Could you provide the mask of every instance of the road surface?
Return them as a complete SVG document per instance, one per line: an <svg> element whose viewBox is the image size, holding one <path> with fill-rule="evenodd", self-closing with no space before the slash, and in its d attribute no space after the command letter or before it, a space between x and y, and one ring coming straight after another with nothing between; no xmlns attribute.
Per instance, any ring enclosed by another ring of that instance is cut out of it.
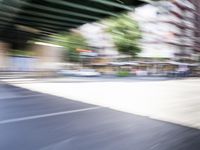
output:
<svg viewBox="0 0 200 150"><path fill-rule="evenodd" d="M0 88L0 150L174 150L200 150L200 130L166 122L152 119L128 113L121 112L100 106L88 104L59 97L40 93L1 83Z"/></svg>

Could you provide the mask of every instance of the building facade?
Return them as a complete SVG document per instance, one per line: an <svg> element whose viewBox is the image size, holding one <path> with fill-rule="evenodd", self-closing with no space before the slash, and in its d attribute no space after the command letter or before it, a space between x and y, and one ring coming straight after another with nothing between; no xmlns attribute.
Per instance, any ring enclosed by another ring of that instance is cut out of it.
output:
<svg viewBox="0 0 200 150"><path fill-rule="evenodd" d="M187 0L184 2L180 0L170 1L158 2L151 4L145 5L136 9L134 16L139 23L143 34L143 37L141 41L141 46L143 50L139 55L141 57L165 58L172 59L179 59L185 57L192 59L191 53L193 55L194 47L194 39L195 31L194 33L195 25L194 26L195 15L191 12L195 10L195 8L193 4ZM188 7L188 9L182 9L182 3Z"/></svg>

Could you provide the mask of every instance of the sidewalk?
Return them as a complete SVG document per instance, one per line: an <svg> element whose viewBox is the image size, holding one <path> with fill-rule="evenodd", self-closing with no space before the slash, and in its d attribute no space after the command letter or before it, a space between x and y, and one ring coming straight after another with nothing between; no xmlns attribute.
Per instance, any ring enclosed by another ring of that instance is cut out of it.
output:
<svg viewBox="0 0 200 150"><path fill-rule="evenodd" d="M43 82L58 83L73 83L90 82L131 82L154 81L163 81L172 80L176 80L176 78L158 77L118 77L114 76L92 77L58 77L50 78L52 77L47 78L43 78L39 77L36 78L32 77L28 77L24 78L19 76L14 76L12 77L0 77L0 80L3 81L11 83L23 83L36 82L45 83Z"/></svg>
<svg viewBox="0 0 200 150"><path fill-rule="evenodd" d="M125 82L121 81L115 82L95 82L73 83L59 83L37 82L21 83L17 83L9 82L13 85L39 92L46 93L75 100L88 103L123 111L148 117L171 122L200 129L200 91L200 79L187 79L183 80L157 81L158 82L151 81L147 82L143 81L139 82Z"/></svg>

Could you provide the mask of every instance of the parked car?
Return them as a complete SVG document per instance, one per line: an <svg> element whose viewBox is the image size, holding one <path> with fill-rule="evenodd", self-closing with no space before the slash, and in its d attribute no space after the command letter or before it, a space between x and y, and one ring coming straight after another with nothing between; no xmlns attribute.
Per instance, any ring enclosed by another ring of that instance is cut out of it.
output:
<svg viewBox="0 0 200 150"><path fill-rule="evenodd" d="M78 70L62 70L58 72L58 74L66 76L73 76L77 74Z"/></svg>
<svg viewBox="0 0 200 150"><path fill-rule="evenodd" d="M90 77L94 76L92 77L99 76L102 74L93 69L82 69L78 71L76 75L77 76L81 76Z"/></svg>
<svg viewBox="0 0 200 150"><path fill-rule="evenodd" d="M87 77L92 77L99 76L102 74L93 69L82 69L80 70L63 70L59 72L60 75L69 76L77 76L82 77L80 76Z"/></svg>

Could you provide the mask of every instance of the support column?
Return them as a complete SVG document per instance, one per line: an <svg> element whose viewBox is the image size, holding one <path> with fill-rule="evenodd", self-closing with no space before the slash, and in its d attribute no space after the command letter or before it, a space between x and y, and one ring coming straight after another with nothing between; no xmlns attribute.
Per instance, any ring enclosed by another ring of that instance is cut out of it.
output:
<svg viewBox="0 0 200 150"><path fill-rule="evenodd" d="M0 71L5 71L8 67L8 54L9 44L2 42L0 42Z"/></svg>
<svg viewBox="0 0 200 150"><path fill-rule="evenodd" d="M63 54L62 47L51 44L43 43L39 43L32 45L32 48L30 48L34 51L36 58L36 62L35 66L36 70L42 73L45 73L45 77L47 72L48 75L50 72L50 74L59 69L59 66L63 61L62 57L63 59L62 52Z"/></svg>

